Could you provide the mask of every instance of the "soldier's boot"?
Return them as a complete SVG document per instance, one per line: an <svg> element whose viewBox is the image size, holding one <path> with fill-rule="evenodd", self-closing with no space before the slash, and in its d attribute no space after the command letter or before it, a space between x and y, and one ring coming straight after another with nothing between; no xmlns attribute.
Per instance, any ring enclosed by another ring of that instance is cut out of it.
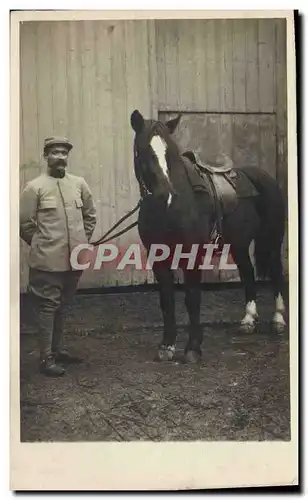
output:
<svg viewBox="0 0 308 500"><path fill-rule="evenodd" d="M40 354L40 365L39 370L43 375L53 377L58 377L65 374L65 369L61 366L57 364L51 348L54 323L54 319L56 311L56 304L52 301L45 298L35 298L34 305L35 317L37 325Z"/></svg>
<svg viewBox="0 0 308 500"><path fill-rule="evenodd" d="M53 377L58 377L63 376L66 372L64 368L56 363L53 355L49 355L46 359L41 359L40 368L40 372L46 376Z"/></svg>
<svg viewBox="0 0 308 500"><path fill-rule="evenodd" d="M55 356L56 363L57 362L65 364L79 364L83 362L83 359L80 357L76 355L72 354L66 350L62 349L64 350L59 350Z"/></svg>
<svg viewBox="0 0 308 500"><path fill-rule="evenodd" d="M64 303L58 310L55 315L53 336L52 343L52 353L57 363L70 364L79 364L83 362L82 358L69 352L65 346L64 348L64 339L63 341L64 333L64 322L66 307Z"/></svg>

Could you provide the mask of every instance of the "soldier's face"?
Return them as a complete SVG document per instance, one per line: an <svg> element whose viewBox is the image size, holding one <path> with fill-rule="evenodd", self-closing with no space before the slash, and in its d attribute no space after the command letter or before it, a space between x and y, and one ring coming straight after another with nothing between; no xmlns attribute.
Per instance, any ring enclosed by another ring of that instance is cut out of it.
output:
<svg viewBox="0 0 308 500"><path fill-rule="evenodd" d="M54 146L49 149L45 155L46 160L53 176L58 177L63 177L65 174L65 169L67 165L68 159L68 153L67 149L63 146Z"/></svg>

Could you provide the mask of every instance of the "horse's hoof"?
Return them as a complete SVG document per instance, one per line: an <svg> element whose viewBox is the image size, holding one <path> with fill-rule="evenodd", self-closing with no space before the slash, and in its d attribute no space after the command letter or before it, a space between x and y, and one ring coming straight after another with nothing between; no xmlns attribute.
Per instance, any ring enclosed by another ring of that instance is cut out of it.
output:
<svg viewBox="0 0 308 500"><path fill-rule="evenodd" d="M175 347L174 345L170 345L166 346L167 345L161 345L158 350L157 357L157 361L172 361L174 357L175 353Z"/></svg>
<svg viewBox="0 0 308 500"><path fill-rule="evenodd" d="M284 319L283 314L279 311L278 311L274 314L272 322L273 323L273 327L276 333L283 333L284 329L285 329L286 323Z"/></svg>
<svg viewBox="0 0 308 500"><path fill-rule="evenodd" d="M188 363L198 363L201 359L202 358L201 353L198 352L194 350L189 350L185 355L185 362Z"/></svg>
<svg viewBox="0 0 308 500"><path fill-rule="evenodd" d="M285 326L286 326L284 322L281 322L273 321L273 328L276 333L280 334L284 332L285 328Z"/></svg>
<svg viewBox="0 0 308 500"><path fill-rule="evenodd" d="M240 331L243 333L252 333L254 332L256 327L255 323L241 323L240 326Z"/></svg>

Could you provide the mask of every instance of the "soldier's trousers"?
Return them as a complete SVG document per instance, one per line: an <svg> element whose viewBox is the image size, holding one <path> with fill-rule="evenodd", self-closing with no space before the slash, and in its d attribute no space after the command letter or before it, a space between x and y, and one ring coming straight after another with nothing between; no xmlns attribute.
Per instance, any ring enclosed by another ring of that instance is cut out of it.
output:
<svg viewBox="0 0 308 500"><path fill-rule="evenodd" d="M38 339L38 344L41 360L45 359L49 356L55 354L65 347L63 331L65 318L67 314L68 308L75 294L82 271L48 272L30 268L29 273L29 283L28 288L32 297L33 311L36 324Z"/></svg>

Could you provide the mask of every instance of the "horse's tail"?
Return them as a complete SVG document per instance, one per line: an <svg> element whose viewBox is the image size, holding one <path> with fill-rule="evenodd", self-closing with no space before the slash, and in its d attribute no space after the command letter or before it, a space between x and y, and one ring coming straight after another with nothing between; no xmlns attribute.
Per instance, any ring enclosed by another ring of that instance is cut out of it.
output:
<svg viewBox="0 0 308 500"><path fill-rule="evenodd" d="M256 197L256 208L261 221L260 227L257 235L255 239L255 259L257 275L261 280L269 277L270 264L272 258L281 259L281 247L283 240L285 228L285 204L282 192L276 181L266 172L256 167L247 167L242 169L255 186L260 195Z"/></svg>

